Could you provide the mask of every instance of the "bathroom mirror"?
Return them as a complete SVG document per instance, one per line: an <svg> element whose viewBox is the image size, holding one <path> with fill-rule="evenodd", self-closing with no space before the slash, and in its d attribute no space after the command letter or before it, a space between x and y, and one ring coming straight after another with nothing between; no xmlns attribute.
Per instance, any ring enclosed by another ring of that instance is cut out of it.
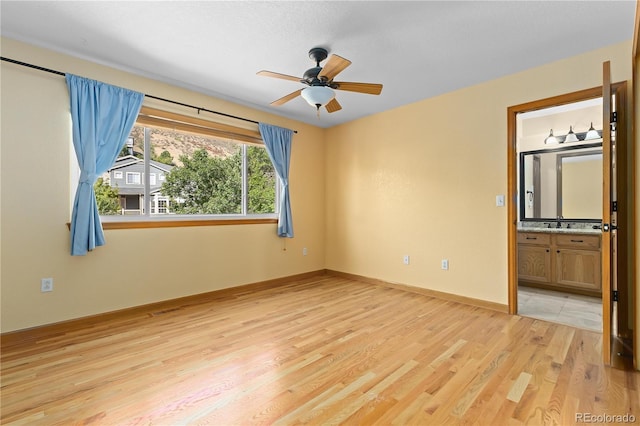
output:
<svg viewBox="0 0 640 426"><path fill-rule="evenodd" d="M590 222L601 221L602 199L602 142L587 144L566 146L550 149L521 152L519 166L519 193L520 221L526 221L560 221Z"/></svg>

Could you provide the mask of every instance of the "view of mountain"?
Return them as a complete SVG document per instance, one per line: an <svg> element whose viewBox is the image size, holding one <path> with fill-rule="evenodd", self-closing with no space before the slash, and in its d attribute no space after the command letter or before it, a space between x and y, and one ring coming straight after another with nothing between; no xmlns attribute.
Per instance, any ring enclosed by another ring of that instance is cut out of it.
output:
<svg viewBox="0 0 640 426"><path fill-rule="evenodd" d="M181 166L180 156L185 155L192 156L193 152L204 148L210 156L227 158L237 152L240 146L239 144L222 139L213 138L173 131L168 129L151 128L151 144L153 156L159 156L163 151L167 151L173 159L173 165ZM134 138L134 151L141 154L144 152L144 128L141 126L135 126L130 135Z"/></svg>

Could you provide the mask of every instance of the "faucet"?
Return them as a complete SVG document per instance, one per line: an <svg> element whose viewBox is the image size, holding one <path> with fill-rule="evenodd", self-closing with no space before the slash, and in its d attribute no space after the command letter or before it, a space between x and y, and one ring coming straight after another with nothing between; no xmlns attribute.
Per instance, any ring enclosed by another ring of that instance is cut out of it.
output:
<svg viewBox="0 0 640 426"><path fill-rule="evenodd" d="M558 229L562 227L561 220L562 217L560 216L557 217L557 221L556 228Z"/></svg>

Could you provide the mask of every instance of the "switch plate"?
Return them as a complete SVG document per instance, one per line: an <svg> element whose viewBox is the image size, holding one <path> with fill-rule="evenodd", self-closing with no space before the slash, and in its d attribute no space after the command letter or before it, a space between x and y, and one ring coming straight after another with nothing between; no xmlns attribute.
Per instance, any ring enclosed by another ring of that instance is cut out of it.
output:
<svg viewBox="0 0 640 426"><path fill-rule="evenodd" d="M505 205L505 196L503 195L497 195L496 198L496 206L501 207Z"/></svg>
<svg viewBox="0 0 640 426"><path fill-rule="evenodd" d="M448 259L442 259L441 264L441 269L444 270L448 270L449 268L449 263Z"/></svg>
<svg viewBox="0 0 640 426"><path fill-rule="evenodd" d="M53 290L53 278L42 278L41 281L41 292L52 292Z"/></svg>
<svg viewBox="0 0 640 426"><path fill-rule="evenodd" d="M409 265L410 263L410 256L408 255L404 255L403 259L403 263L406 265Z"/></svg>
<svg viewBox="0 0 640 426"><path fill-rule="evenodd" d="M303 256L307 256L308 252L307 248L305 246L302 250L302 252Z"/></svg>

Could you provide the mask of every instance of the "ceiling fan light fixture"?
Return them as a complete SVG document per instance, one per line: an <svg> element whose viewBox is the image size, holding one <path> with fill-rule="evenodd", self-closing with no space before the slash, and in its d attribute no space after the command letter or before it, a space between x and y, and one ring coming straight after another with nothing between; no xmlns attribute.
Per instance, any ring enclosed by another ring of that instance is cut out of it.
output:
<svg viewBox="0 0 640 426"><path fill-rule="evenodd" d="M318 109L322 106L324 106L332 100L335 96L334 91L330 88L326 86L311 86L302 90L301 95L309 105L316 107Z"/></svg>

